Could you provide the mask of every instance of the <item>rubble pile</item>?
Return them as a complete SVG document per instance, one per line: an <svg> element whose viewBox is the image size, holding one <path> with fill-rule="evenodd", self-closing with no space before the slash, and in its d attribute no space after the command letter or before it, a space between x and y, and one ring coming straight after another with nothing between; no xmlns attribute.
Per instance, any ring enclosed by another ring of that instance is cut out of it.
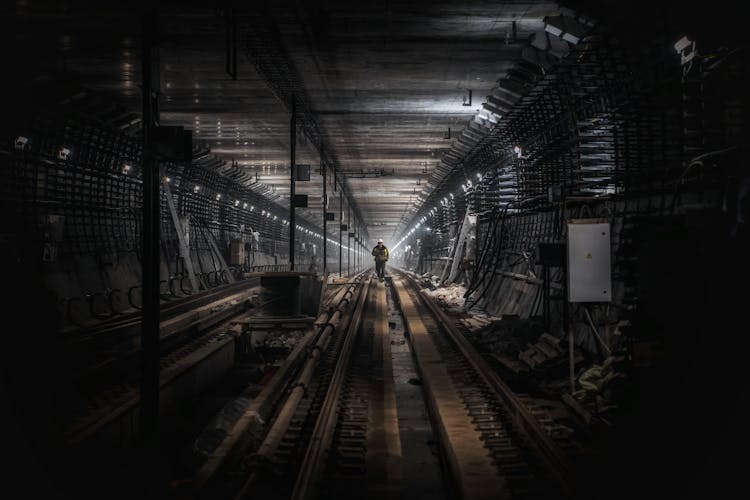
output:
<svg viewBox="0 0 750 500"><path fill-rule="evenodd" d="M516 357L526 349L526 345L537 341L544 329L540 318L521 319L516 315L505 315L501 317L496 317L483 314L477 314L459 321L468 329L467 338L472 341L479 351L485 353L504 354L509 356Z"/></svg>
<svg viewBox="0 0 750 500"><path fill-rule="evenodd" d="M570 396L570 363L567 339L561 339L545 331L543 317L521 318L517 315L493 316L480 309L465 310L464 306L466 289L459 285L438 286L437 277L428 273L419 277L425 294L436 300L443 310L453 315L464 328L466 337L485 358L510 382L521 384L524 390L535 392L556 400L561 400L587 423L594 419L607 424L611 413L617 410L622 390L628 382L625 373L626 360L625 356L610 356L600 364L592 364L591 357L576 345L573 351L573 362L577 391Z"/></svg>
<svg viewBox="0 0 750 500"><path fill-rule="evenodd" d="M440 287L440 277L436 275L432 275L429 273L425 273L417 277L417 281L421 286L425 288L429 288L430 290L434 290Z"/></svg>
<svg viewBox="0 0 750 500"><path fill-rule="evenodd" d="M440 306L449 313L454 313L463 312L463 307L465 300L464 295L466 292L466 288L460 285L453 284L445 286L433 288L424 292L437 301Z"/></svg>
<svg viewBox="0 0 750 500"><path fill-rule="evenodd" d="M522 319L514 315L507 315L500 318L480 314L459 321L468 329L466 336L509 382L521 383L525 390L531 390L552 398L560 398L588 424L594 418L607 425L618 407L616 402L622 400L622 392L626 390L627 380L625 373L627 362L625 356L610 356L600 364L591 364L590 358L578 347L574 347L574 362L577 390L571 397L570 392L568 342L545 332L542 319L537 317Z"/></svg>
<svg viewBox="0 0 750 500"><path fill-rule="evenodd" d="M274 332L274 333L267 336L263 346L270 349L276 348L277 349L282 349L287 351L291 351L297 343L304 335L305 331L300 329L300 330L283 331L279 333Z"/></svg>
<svg viewBox="0 0 750 500"><path fill-rule="evenodd" d="M551 396L557 396L565 389L568 370L568 358L567 345L560 339L544 331L543 318L535 317L522 319L515 315L505 315L500 318L484 314L476 314L460 321L468 330L467 337L496 367L500 372L507 376L521 376L518 380L533 386L541 392ZM585 359L584 355L577 347L574 351L575 366L581 365Z"/></svg>
<svg viewBox="0 0 750 500"><path fill-rule="evenodd" d="M469 317L459 319L459 322L470 332L486 331L492 328L498 322L502 321L502 317L493 316L483 312L472 312Z"/></svg>
<svg viewBox="0 0 750 500"><path fill-rule="evenodd" d="M627 361L625 356L619 355L613 355L606 358L602 364L594 364L584 371L578 376L576 385L578 389L573 393L572 398L569 396L563 399L577 410L585 420L589 421L592 415L606 423L619 407L617 401L622 400L621 393L627 389L627 377L625 373Z"/></svg>
<svg viewBox="0 0 750 500"><path fill-rule="evenodd" d="M251 336L251 341L253 349L265 359L282 358L292 351L296 345L304 336L306 331L302 329L279 329L275 330L253 330Z"/></svg>

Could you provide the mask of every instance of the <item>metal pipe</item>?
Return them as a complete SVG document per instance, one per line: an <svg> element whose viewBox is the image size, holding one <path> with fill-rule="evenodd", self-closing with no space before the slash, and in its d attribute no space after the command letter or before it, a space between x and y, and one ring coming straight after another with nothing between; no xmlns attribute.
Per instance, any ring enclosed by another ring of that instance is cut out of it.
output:
<svg viewBox="0 0 750 500"><path fill-rule="evenodd" d="M320 326L321 330L317 337L317 341L311 349L307 359L287 399L277 415L271 428L266 435L255 456L261 460L268 460L272 458L282 439L292 419L300 401L305 394L307 385L311 380L320 357L327 347L333 333L339 325L343 312L347 310L354 296L354 291L359 282L350 285L339 302L335 311L326 324ZM252 486L258 478L258 471L253 471L244 484L235 498L240 499L249 497ZM350 314L343 322L341 326L346 329L353 318ZM357 302L363 301L363 286L357 298Z"/></svg>
<svg viewBox="0 0 750 500"><path fill-rule="evenodd" d="M308 358L287 400L277 416L272 427L267 434L256 455L270 459L274 454L292 418L300 400L305 394L307 385L311 380L320 358L325 351L331 338L331 334L336 330L342 315L348 308L354 296L355 289L359 283L353 283L348 288L337 305L336 309L322 328L314 347L310 351Z"/></svg>
<svg viewBox="0 0 750 500"><path fill-rule="evenodd" d="M311 496L316 477L323 462L323 458L331 442L336 422L338 402L353 348L360 330L365 309L363 305L367 299L372 280L370 279L363 287L358 306L353 314L348 334L341 349L330 385L321 409L302 464L291 498L301 500Z"/></svg>

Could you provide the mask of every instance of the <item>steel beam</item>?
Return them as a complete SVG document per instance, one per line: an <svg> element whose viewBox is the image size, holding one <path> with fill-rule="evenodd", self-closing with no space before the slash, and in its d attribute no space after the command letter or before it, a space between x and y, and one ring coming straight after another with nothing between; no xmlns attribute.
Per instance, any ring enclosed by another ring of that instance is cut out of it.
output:
<svg viewBox="0 0 750 500"><path fill-rule="evenodd" d="M291 103L290 134L290 200L289 251L290 270L294 271L295 243L295 236L296 230L294 198L295 200L295 181L296 131L296 105L294 96L292 96Z"/></svg>
<svg viewBox="0 0 750 500"><path fill-rule="evenodd" d="M154 8L144 13L143 24L142 65L142 169L143 173L142 290L141 363L140 396L140 433L146 443L154 443L158 432L159 400L159 353L160 261L160 197L159 166L155 153L153 133L159 119L158 105L159 83L158 14Z"/></svg>

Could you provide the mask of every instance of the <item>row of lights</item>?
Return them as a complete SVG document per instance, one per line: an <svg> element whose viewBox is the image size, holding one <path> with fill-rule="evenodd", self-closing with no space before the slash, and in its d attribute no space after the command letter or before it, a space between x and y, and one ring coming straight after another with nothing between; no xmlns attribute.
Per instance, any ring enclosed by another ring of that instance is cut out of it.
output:
<svg viewBox="0 0 750 500"><path fill-rule="evenodd" d="M322 239L322 235L297 224L297 229L304 232L306 234L311 235L319 239ZM242 204L242 208L247 210L248 208L252 213L255 209L254 205L250 205L246 202L242 202L239 200L235 200L234 206L239 208L240 204ZM263 209L261 212L261 216L268 218L272 218L274 221L278 220L278 216L273 214L269 211ZM195 185L193 189L194 194L200 191L200 185ZM281 225L289 225L289 221L285 219L281 219ZM218 202L222 198L221 194L217 193L215 198ZM166 177L167 183L172 179ZM329 241L335 244L339 244L329 239Z"/></svg>
<svg viewBox="0 0 750 500"><path fill-rule="evenodd" d="M395 251L402 243L426 222L427 216L432 217L436 216L439 209L437 205L430 209L426 217L422 217L420 222L415 225L406 235L394 245L391 251ZM467 179L466 183L462 184L463 193L467 195L469 191L474 189L475 187L471 180L472 179ZM453 193L449 193L450 200L446 197L443 198L440 203L442 207L447 207L450 201L455 197ZM513 150L514 154L516 154L517 158L523 158L522 149L519 145L514 145ZM479 183L481 183L484 177L480 172L476 174ZM429 232L431 229L425 226L425 230Z"/></svg>
<svg viewBox="0 0 750 500"><path fill-rule="evenodd" d="M72 154L72 150L66 146L61 146L58 150L57 154L57 158L60 160L66 161L70 160ZM29 141L28 137L22 136L18 136L15 138L14 145L15 149L22 150L28 149L27 148ZM123 163L121 170L123 174L128 175L132 170L132 166L127 163Z"/></svg>
<svg viewBox="0 0 750 500"><path fill-rule="evenodd" d="M17 136L14 143L15 148L21 150L25 149L29 141L27 137L21 136ZM61 147L58 152L58 158L62 160L68 160L73 151L66 147ZM298 225L297 224L297 229L315 237L319 239L324 237L320 234ZM275 221L278 220L278 216L272 215L270 211L262 210L262 215ZM122 173L127 175L133 168L130 164L125 163L122 167ZM242 202L242 209L248 209L248 203L236 199L233 206L239 207ZM200 193L200 186L196 184L193 188L193 193ZM326 237L326 240L337 246L341 246L339 243ZM223 194L217 193L215 197L217 201L221 200ZM171 183L171 178L165 175L164 179L167 183ZM282 219L282 225L289 225L289 221ZM252 213L256 208L252 205L249 205L249 209ZM341 247L348 250L351 248L345 245Z"/></svg>

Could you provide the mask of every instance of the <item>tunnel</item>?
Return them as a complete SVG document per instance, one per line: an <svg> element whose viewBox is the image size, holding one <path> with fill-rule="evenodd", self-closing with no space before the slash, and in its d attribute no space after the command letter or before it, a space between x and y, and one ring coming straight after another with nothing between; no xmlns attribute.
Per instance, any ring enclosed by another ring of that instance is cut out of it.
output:
<svg viewBox="0 0 750 500"><path fill-rule="evenodd" d="M95 2L83 0L15 0L2 6L4 70L0 127L0 237L2 280L2 374L3 486L9 498L320 499L336 498L533 499L731 498L744 489L749 443L750 168L748 162L746 18L736 1L508 0L346 2L341 0Z"/></svg>

